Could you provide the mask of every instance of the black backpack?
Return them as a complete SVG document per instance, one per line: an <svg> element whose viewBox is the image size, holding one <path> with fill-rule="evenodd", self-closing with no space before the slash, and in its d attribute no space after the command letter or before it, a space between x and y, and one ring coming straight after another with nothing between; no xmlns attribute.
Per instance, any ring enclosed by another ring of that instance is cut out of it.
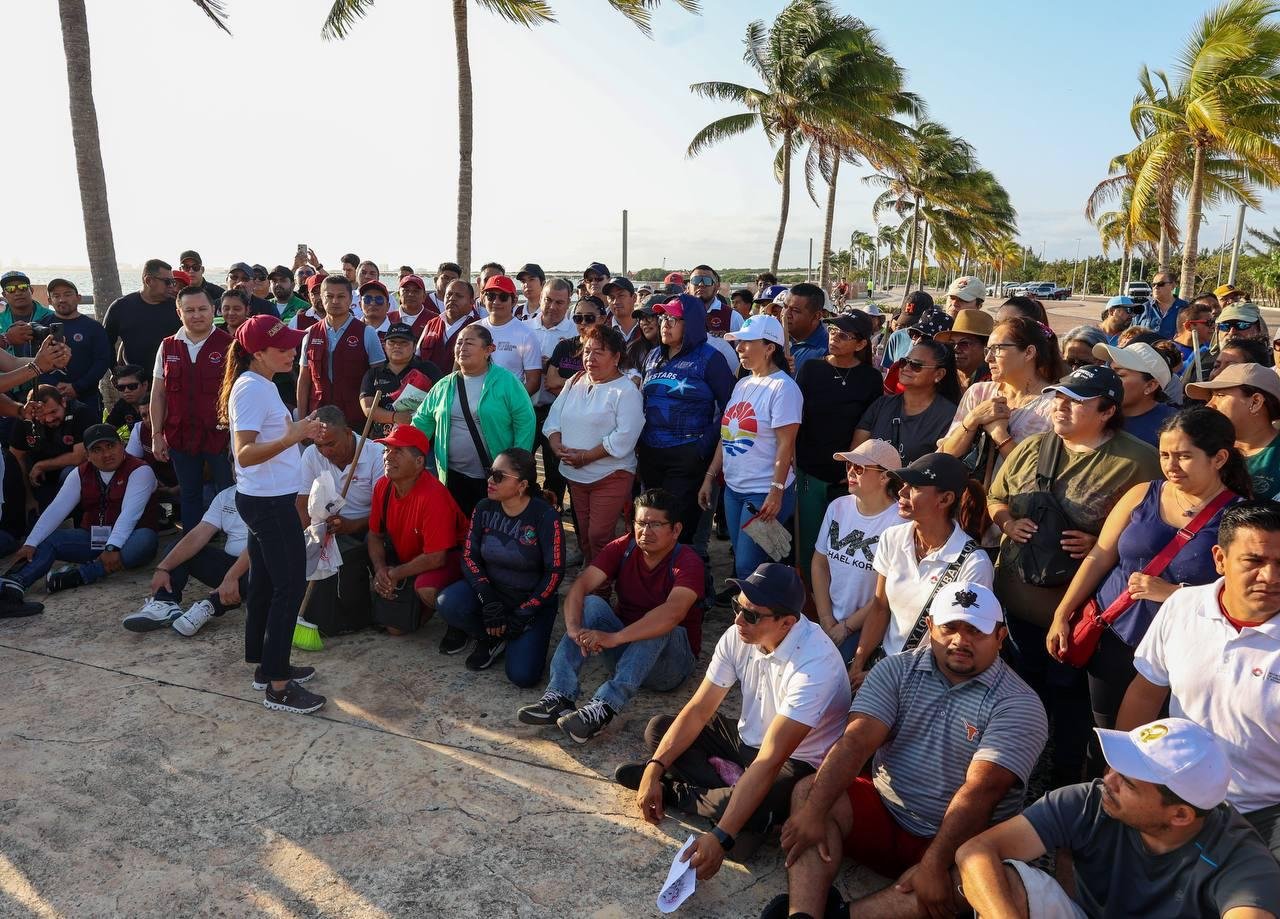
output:
<svg viewBox="0 0 1280 919"><path fill-rule="evenodd" d="M1068 584L1081 563L1062 548L1061 539L1064 530L1076 528L1051 490L1063 447L1061 438L1051 431L1041 441L1036 472L1036 488L1032 492L1013 496L1009 503L1014 519L1032 519L1038 529L1026 543L1019 544L1010 539L1004 542L1002 552L1024 583L1041 587L1058 587Z"/></svg>

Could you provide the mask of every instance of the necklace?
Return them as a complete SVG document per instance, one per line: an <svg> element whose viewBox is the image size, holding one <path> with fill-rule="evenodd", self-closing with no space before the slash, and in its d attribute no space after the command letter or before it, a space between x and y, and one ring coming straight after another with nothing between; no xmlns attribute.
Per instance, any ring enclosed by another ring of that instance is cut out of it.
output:
<svg viewBox="0 0 1280 919"><path fill-rule="evenodd" d="M1187 518L1193 517L1202 508L1222 491L1221 487L1213 494L1195 504L1189 506L1184 503L1181 498L1181 491L1175 487L1173 491L1173 496L1177 504L1183 509L1182 515Z"/></svg>
<svg viewBox="0 0 1280 919"><path fill-rule="evenodd" d="M835 373L835 379L839 381L842 387L846 387L854 367L843 368L844 372L840 372L843 369L830 365Z"/></svg>
<svg viewBox="0 0 1280 919"><path fill-rule="evenodd" d="M923 538L920 534L918 527L913 530L913 539L917 560L919 561L932 552L940 548L944 543L937 546L931 546L924 542Z"/></svg>

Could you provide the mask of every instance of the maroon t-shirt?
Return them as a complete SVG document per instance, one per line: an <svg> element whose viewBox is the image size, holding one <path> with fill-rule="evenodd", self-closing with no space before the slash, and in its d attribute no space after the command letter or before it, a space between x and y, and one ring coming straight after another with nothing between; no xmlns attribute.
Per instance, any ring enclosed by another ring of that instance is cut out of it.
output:
<svg viewBox="0 0 1280 919"><path fill-rule="evenodd" d="M606 545L591 561L591 566L599 569L614 582L619 597L616 613L627 626L640 619L654 608L666 602L672 590L678 586L692 590L700 602L704 596L704 565L697 553L688 545L676 544L674 562L670 554L661 560L655 568L649 569L639 548L633 549L623 566L623 557L632 541L631 535L624 535ZM701 629L703 612L701 603L695 601L680 624L685 628L692 651L697 657L700 653Z"/></svg>

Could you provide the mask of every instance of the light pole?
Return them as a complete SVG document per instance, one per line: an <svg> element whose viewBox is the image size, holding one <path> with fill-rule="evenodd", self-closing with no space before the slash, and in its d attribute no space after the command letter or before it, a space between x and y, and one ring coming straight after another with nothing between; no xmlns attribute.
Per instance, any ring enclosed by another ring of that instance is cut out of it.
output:
<svg viewBox="0 0 1280 919"><path fill-rule="evenodd" d="M1231 261L1227 281L1228 285L1234 285L1237 276L1238 260L1244 228L1246 205L1241 204L1239 207L1236 232Z"/></svg>
<svg viewBox="0 0 1280 919"><path fill-rule="evenodd" d="M1227 245L1227 236L1229 227L1229 223L1224 216L1223 235L1223 239L1220 251L1219 269L1218 274L1217 286L1221 285L1225 256Z"/></svg>
<svg viewBox="0 0 1280 919"><path fill-rule="evenodd" d="M1073 272L1072 276L1071 287L1074 293L1076 271L1079 263L1079 254L1081 239L1078 237L1075 241L1077 242L1077 247L1075 257L1075 261L1073 264Z"/></svg>

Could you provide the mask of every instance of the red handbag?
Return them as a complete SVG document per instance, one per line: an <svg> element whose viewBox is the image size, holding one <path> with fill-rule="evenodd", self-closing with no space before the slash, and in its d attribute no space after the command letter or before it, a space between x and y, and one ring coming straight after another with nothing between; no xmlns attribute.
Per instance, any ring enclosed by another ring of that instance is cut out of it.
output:
<svg viewBox="0 0 1280 919"><path fill-rule="evenodd" d="M1085 668L1095 651L1104 631L1124 613L1134 602L1126 588L1104 611L1094 595L1072 616L1069 642L1063 661L1076 668ZM1224 506L1238 496L1225 488L1214 500L1204 507L1188 525L1178 530L1173 539L1142 569L1142 573L1151 576L1160 576L1176 555Z"/></svg>

